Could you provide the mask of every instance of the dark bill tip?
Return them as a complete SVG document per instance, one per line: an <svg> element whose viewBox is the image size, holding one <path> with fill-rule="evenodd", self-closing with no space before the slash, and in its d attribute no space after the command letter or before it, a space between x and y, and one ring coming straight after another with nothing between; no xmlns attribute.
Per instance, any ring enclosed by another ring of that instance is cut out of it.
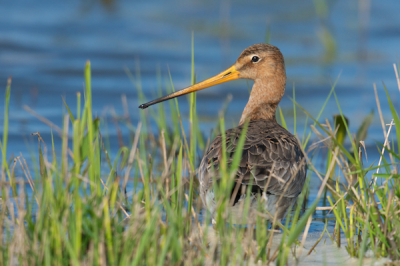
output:
<svg viewBox="0 0 400 266"><path fill-rule="evenodd" d="M138 107L141 109L145 109L150 105L146 104L142 104Z"/></svg>

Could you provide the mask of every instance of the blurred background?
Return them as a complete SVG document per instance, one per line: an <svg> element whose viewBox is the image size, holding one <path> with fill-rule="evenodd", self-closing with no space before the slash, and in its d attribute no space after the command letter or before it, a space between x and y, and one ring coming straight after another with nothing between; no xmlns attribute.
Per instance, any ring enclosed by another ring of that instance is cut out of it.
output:
<svg viewBox="0 0 400 266"><path fill-rule="evenodd" d="M400 0L375 1L369 0L247 1L226 0L182 1L127 1L123 0L37 1L2 1L0 10L0 136L3 129L4 94L8 75L13 75L11 97L8 154L29 156L29 149L37 150L37 141L30 134L39 131L45 141L50 144L50 128L28 112L25 106L59 126L66 111L62 96L72 110L76 110L76 93L83 91L84 82L83 71L87 59L91 61L92 75L93 105L97 115L109 120L114 114L123 115L122 95L126 96L128 111L135 126L139 120L140 114L137 88L135 84L139 76L146 99L155 99L160 82L165 95L165 84L169 82L168 68L177 90L190 85L192 32L194 37L195 70L199 81L218 73L233 64L243 49L255 43L268 42L280 48L285 58L287 75L286 95L280 105L286 117L289 129L293 131L293 105L289 98L296 88L296 100L315 117L320 111L333 83L337 80L336 90L342 110L349 119L351 132L355 132L366 115L375 109L375 114L366 143L372 153L378 154L375 141L383 142L382 126L378 116L373 86L376 82L385 120L388 124L391 118L382 82L387 86L393 102L397 107L399 94L392 63L397 63L400 50ZM207 137L218 120L218 113L229 95L233 96L227 111L227 127L236 126L248 98L250 82L242 80L224 84L199 92L197 99L197 107L201 129ZM114 153L118 150L117 132L110 121L106 127ZM339 112L333 97L321 116L330 119ZM298 109L298 132L304 129L305 115ZM187 113L188 108L187 99L179 99L181 112ZM135 83L128 77L129 70L135 77Z"/></svg>

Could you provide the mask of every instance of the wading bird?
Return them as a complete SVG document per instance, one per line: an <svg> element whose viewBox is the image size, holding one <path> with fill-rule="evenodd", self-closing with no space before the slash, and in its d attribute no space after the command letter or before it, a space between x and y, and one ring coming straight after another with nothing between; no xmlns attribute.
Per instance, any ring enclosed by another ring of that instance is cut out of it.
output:
<svg viewBox="0 0 400 266"><path fill-rule="evenodd" d="M250 79L254 82L248 103L245 107L238 126L226 131L227 160L229 164L237 147L240 136L246 122L248 122L245 141L231 196L229 210L232 214L233 222L241 225L243 220L243 203L246 197L245 193L250 190L250 210L257 210L258 201L262 204L270 220L280 220L284 218L289 208L294 204L304 185L306 176L307 168L303 153L297 140L293 135L277 123L275 116L277 107L284 94L286 82L286 75L283 55L277 47L267 44L254 44L243 51L233 66L215 76L194 85L139 106L143 109L151 105L189 93L225 82L237 79ZM221 178L218 174L222 156L222 138L220 134L212 141L201 162L198 172L198 177L200 185L200 194L204 205L214 215L217 204L214 195L214 188L213 184ZM250 212L249 217L253 216Z"/></svg>

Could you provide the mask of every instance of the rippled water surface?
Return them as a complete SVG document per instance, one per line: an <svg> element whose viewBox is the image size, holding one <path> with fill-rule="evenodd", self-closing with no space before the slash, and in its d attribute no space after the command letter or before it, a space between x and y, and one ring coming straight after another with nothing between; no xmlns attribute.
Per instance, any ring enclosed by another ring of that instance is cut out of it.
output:
<svg viewBox="0 0 400 266"><path fill-rule="evenodd" d="M94 111L99 115L109 116L112 108L118 114L123 114L121 96L126 94L130 114L135 125L139 119L137 91L126 74L126 68L135 73L140 68L143 91L148 99L153 98L157 87L157 69L167 82L169 68L176 88L182 88L190 84L191 58L191 36L194 31L195 63L198 80L205 79L229 67L236 59L243 49L255 43L267 41L279 47L285 57L288 80L286 93L290 98L295 85L297 101L313 115L317 115L333 84L338 78L336 90L343 112L349 118L351 131L355 133L362 120L371 110L375 110L375 117L369 132L367 143L370 164L378 157L375 141L383 141L381 124L376 111L373 83L377 84L385 121L389 122L391 118L382 85L384 80L395 105L398 106L398 92L393 67L400 50L400 0L376 1L365 0L353 1L256 1L118 1L9 1L0 3L0 84L0 95L4 95L7 76L13 75L11 102L8 152L29 157L29 150L36 149L37 145L31 133L39 131L45 140L50 144L50 128L34 117L24 109L25 105L60 126L64 112L62 96L66 99L71 109L75 111L75 94L83 88L83 69L87 59L91 60ZM229 93L233 96L228 109L227 126L235 126L249 96L247 81L236 81L198 92L198 106L201 128L207 136L217 120L217 114ZM286 115L289 128L293 130L292 103L288 97L284 97L281 106ZM322 116L331 119L338 111L335 100L331 98ZM117 132L109 122L108 131L114 154L118 150ZM304 128L305 116L298 110L298 131ZM182 114L188 113L187 99L180 99ZM3 115L0 115L0 133L3 128ZM0 110L4 110L4 100L0 99Z"/></svg>

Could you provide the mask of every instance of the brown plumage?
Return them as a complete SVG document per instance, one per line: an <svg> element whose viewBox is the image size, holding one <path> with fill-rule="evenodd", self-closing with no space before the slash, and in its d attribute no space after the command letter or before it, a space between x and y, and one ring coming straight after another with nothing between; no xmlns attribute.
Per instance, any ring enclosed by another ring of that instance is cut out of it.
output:
<svg viewBox="0 0 400 266"><path fill-rule="evenodd" d="M264 202L265 208L272 216L277 215L277 220L281 220L285 215L288 208L293 204L300 193L304 184L306 173L306 169L304 161L304 156L295 137L273 120L258 119L249 121L246 137L239 166L235 180L240 183L240 188L235 190L236 185L232 190L232 194L233 198L231 207L235 223L241 223L242 218L240 202L246 197L241 193L247 190L247 185L252 184L251 209L257 210L257 195L261 196L261 202ZM201 162L198 176L200 183L200 194L205 205L214 213L216 205L213 191L213 181L219 179L218 172L222 149L222 138L220 134L212 142ZM243 125L226 131L227 154L228 166L231 162L242 131Z"/></svg>
<svg viewBox="0 0 400 266"><path fill-rule="evenodd" d="M249 100L244 110L238 127L230 129L225 132L228 164L230 164L245 122L249 121L245 142L239 167L235 179L236 184L232 190L230 209L234 223L243 223L243 204L247 187L251 184L250 218L255 217L254 212L257 208L257 201L261 203L268 214L271 221L275 215L277 220L281 220L286 214L288 208L294 204L304 185L307 169L303 153L295 137L277 123L275 117L276 109L284 94L286 81L286 76L283 56L277 47L267 44L256 44L244 50L232 67L221 73L209 79L182 90L140 106L141 108L145 108L152 104L215 85L220 83L239 78L252 79L254 83ZM212 141L201 162L198 172L198 177L200 184L200 194L206 208L214 214L216 206L213 189L213 181L217 181L221 178L218 173L222 150L222 138L220 134Z"/></svg>

